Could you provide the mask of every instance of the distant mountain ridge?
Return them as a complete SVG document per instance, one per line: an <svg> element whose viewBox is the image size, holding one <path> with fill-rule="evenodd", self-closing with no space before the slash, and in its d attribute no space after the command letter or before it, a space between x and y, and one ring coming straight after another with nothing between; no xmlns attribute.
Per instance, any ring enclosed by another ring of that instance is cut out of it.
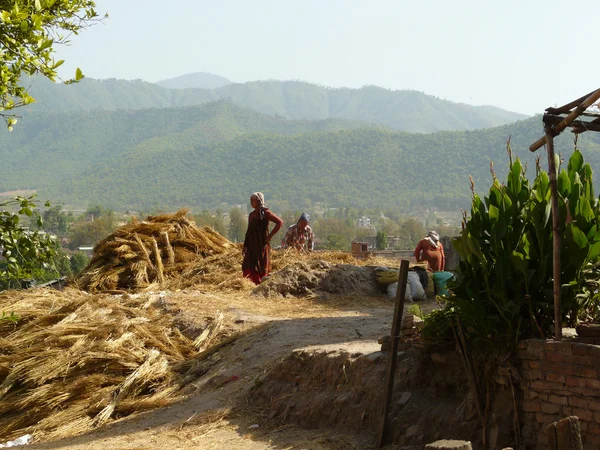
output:
<svg viewBox="0 0 600 450"><path fill-rule="evenodd" d="M162 80L156 83L160 86L169 89L187 89L191 88L214 89L222 87L233 83L233 82L222 76L204 72L196 72L179 76L174 78Z"/></svg>
<svg viewBox="0 0 600 450"><path fill-rule="evenodd" d="M159 85L138 80L130 81L111 79L101 81L87 78L78 84L67 86L53 83L41 78L31 80L31 92L38 102L27 109L33 111L82 111L98 109L116 110L121 109L131 110L151 108L162 108L201 105L213 101L225 99L238 106L269 115L298 120L318 120L333 118L383 125L401 131L427 133L446 130L464 130L496 127L528 117L524 115L489 106L475 106L447 101L416 91L393 91L374 86L366 86L360 89L338 88L329 88L298 81L258 81L241 84L230 84L213 89L191 88L167 89ZM176 84L183 86L185 82L181 79Z"/></svg>
<svg viewBox="0 0 600 450"><path fill-rule="evenodd" d="M43 199L80 205L101 203L118 209L191 207L210 208L223 202L238 204L246 201L249 193L258 190L266 192L270 200L301 208L320 202L332 207L416 207L433 206L447 210L467 207L470 199L469 175L473 176L478 192L490 184L489 163L494 160L499 179L507 173L506 139L510 136L514 152L534 171L536 157L526 148L543 133L540 116L501 127L482 130L443 132L427 134L398 132L385 128L336 119L294 121L241 108L223 100L198 106L158 109L46 113L29 112L12 133L0 129L0 156L5 168L0 184L0 192L16 189L37 189ZM593 168L600 166L600 134L584 133L577 143ZM567 159L573 148L572 137L566 132L557 139L557 150Z"/></svg>

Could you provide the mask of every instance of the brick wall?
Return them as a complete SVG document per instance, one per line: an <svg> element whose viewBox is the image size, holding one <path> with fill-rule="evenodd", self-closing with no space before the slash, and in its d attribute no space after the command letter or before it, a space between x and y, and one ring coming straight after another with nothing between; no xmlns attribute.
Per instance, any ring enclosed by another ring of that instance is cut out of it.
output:
<svg viewBox="0 0 600 450"><path fill-rule="evenodd" d="M600 346L568 341L558 342L532 339L520 342L518 354L522 379L521 386L523 397L521 417L523 438L528 448L547 449L547 425L566 416L574 415L579 418L585 450L600 449Z"/></svg>

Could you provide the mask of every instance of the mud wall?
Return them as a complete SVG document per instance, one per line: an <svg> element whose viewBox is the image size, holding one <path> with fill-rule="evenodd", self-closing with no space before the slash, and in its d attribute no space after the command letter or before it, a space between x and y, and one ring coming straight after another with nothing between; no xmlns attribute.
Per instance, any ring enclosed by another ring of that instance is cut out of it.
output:
<svg viewBox="0 0 600 450"><path fill-rule="evenodd" d="M375 440L375 433L381 416L383 385L387 356L379 352L363 355L350 355L346 353L322 353L294 352L272 369L250 396L250 401L272 419L311 428L332 426L353 433L370 436ZM419 348L410 348L399 353L398 366L390 420L393 443L408 449L422 449L425 444L441 439L472 440L474 449L481 449L482 429L471 398L463 368L455 351L431 353ZM514 436L511 411L513 402L511 397L507 403L499 399L495 403L499 408L498 412L490 411L490 439L494 441L492 448L502 448L511 443Z"/></svg>
<svg viewBox="0 0 600 450"><path fill-rule="evenodd" d="M520 343L518 353L522 378L521 387L523 393L522 414L521 418L523 443L530 449L548 449L547 425L566 416L575 415L580 421L585 450L600 449L600 346L567 341L526 340Z"/></svg>

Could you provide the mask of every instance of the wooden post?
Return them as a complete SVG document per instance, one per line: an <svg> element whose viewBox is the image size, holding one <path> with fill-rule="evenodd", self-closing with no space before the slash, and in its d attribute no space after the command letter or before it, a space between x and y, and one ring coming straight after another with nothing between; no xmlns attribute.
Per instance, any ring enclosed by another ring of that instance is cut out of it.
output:
<svg viewBox="0 0 600 450"><path fill-rule="evenodd" d="M393 392L393 388L397 361L398 346L399 342L406 290L409 262L408 260L402 260L399 271L399 277L391 335L391 347L387 362L386 374L386 378L384 386L384 404L378 435L377 447L381 447L384 441L384 437L387 431L388 425L388 419Z"/></svg>
<svg viewBox="0 0 600 450"><path fill-rule="evenodd" d="M579 420L577 416L571 416L553 423L547 427L548 435L548 444L550 450L583 450Z"/></svg>
<svg viewBox="0 0 600 450"><path fill-rule="evenodd" d="M560 253L561 240L559 218L557 178L557 170L555 162L554 143L554 134L550 127L551 126L545 125L546 137L545 135L548 159L549 175L551 194L552 222L553 240L553 288L554 304L555 340L558 341L562 340L562 316L561 293L561 276Z"/></svg>

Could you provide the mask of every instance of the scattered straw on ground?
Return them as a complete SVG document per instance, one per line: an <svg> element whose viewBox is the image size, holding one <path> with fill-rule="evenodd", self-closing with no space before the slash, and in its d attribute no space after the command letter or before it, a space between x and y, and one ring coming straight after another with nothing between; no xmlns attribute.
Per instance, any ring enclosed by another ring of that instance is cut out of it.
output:
<svg viewBox="0 0 600 450"><path fill-rule="evenodd" d="M222 314L215 314L214 324L195 341L183 335L175 325L173 318L156 301L156 297L140 296L136 298L128 296L91 295L72 289L62 292L38 289L29 291L6 291L0 294L0 310L17 312L20 318L17 324L0 321L0 442L25 434L43 435L45 439L72 436L101 425L115 418L166 405L179 398L179 392L188 380L183 370L207 346L227 337Z"/></svg>
<svg viewBox="0 0 600 450"><path fill-rule="evenodd" d="M176 213L148 217L146 221L132 223L121 227L115 232L97 244L94 249L94 256L77 281L77 285L82 289L91 292L118 290L136 290L163 285L169 280L180 275L191 263L203 258L223 253L235 246L215 231L208 227L199 228L186 217L187 210L183 209Z"/></svg>

